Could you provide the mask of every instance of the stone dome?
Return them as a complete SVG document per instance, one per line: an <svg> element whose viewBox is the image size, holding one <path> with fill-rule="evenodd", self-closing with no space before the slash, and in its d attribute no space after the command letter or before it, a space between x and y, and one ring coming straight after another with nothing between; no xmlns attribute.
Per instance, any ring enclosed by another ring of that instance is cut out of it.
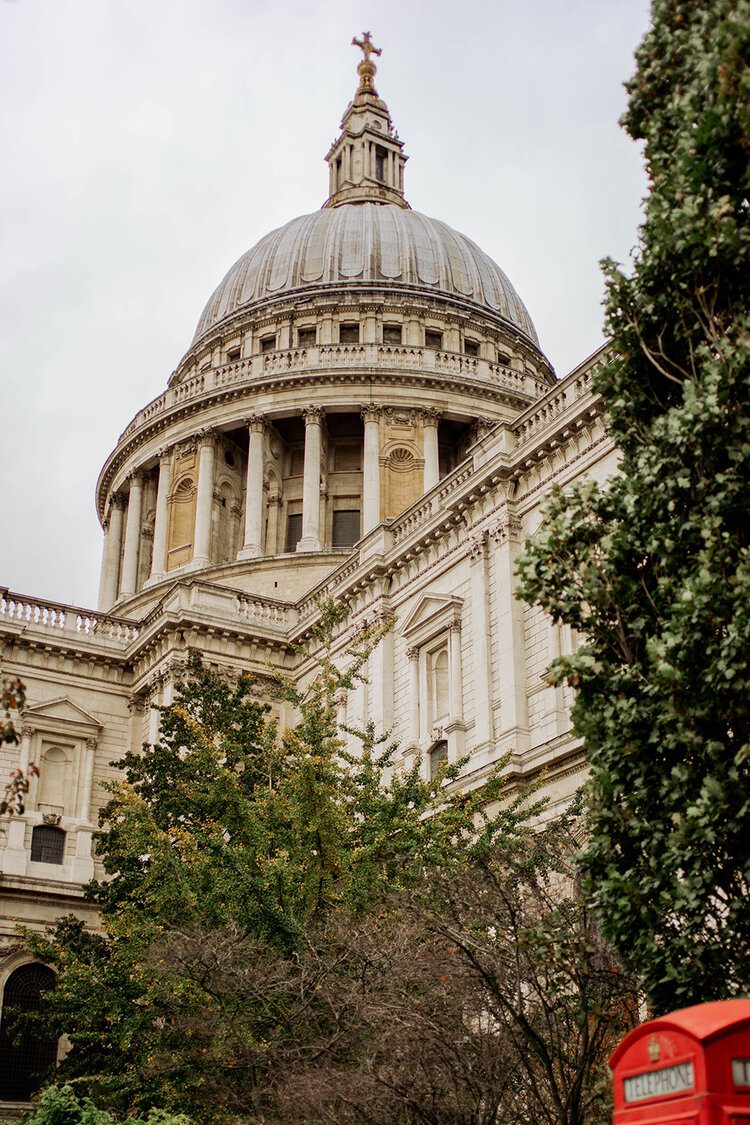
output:
<svg viewBox="0 0 750 1125"><path fill-rule="evenodd" d="M511 323L537 346L539 341L529 313L502 269L472 241L442 222L396 203L360 202L331 206L296 218L265 236L233 265L209 300L197 325L194 342L215 325L250 304L287 293L332 287L371 285L416 288L478 305Z"/></svg>

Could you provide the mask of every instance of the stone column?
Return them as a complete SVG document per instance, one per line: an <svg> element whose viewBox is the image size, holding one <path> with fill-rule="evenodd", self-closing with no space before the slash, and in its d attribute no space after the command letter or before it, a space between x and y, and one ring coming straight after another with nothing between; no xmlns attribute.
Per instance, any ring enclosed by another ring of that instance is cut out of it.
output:
<svg viewBox="0 0 750 1125"><path fill-rule="evenodd" d="M85 743L86 748L83 766L83 771L79 803L77 814L80 820L91 821L91 802L95 755L97 743L96 739L90 738Z"/></svg>
<svg viewBox="0 0 750 1125"><path fill-rule="evenodd" d="M364 535L380 524L381 519L380 472L380 420L381 408L374 404L367 404L360 409L364 424L363 489L363 511L362 530Z"/></svg>
<svg viewBox="0 0 750 1125"><path fill-rule="evenodd" d="M430 409L423 412L424 473L424 492L428 491L438 483L440 478L439 469L438 427L440 415L438 411Z"/></svg>
<svg viewBox="0 0 750 1125"><path fill-rule="evenodd" d="M28 770L30 762L30 758L31 736L32 732L30 727L24 725L21 728L21 735L19 747L19 768L24 775Z"/></svg>
<svg viewBox="0 0 750 1125"><path fill-rule="evenodd" d="M370 716L375 726L376 736L391 731L393 724L393 699L394 643L393 632L389 631L382 638L370 655L369 665L370 693Z"/></svg>
<svg viewBox="0 0 750 1125"><path fill-rule="evenodd" d="M280 495L268 496L268 518L265 551L267 554L276 555L279 549L278 544L278 532L280 520L280 511L282 504L282 499Z"/></svg>
<svg viewBox="0 0 750 1125"><path fill-rule="evenodd" d="M475 707L474 748L479 749L492 739L492 725L491 686L489 652L485 538L482 534L471 541L470 548L471 572L471 603L473 664Z"/></svg>
<svg viewBox="0 0 750 1125"><path fill-rule="evenodd" d="M98 608L103 611L108 611L117 599L122 549L123 517L125 505L125 497L120 493L114 493L110 496L108 517L105 523L105 533L98 604Z"/></svg>
<svg viewBox="0 0 750 1125"><path fill-rule="evenodd" d="M409 704L408 717L409 721L408 736L408 743L410 748L418 747L420 740L420 705L419 696L420 692L419 673L419 648L411 647L406 652L409 669Z"/></svg>
<svg viewBox="0 0 750 1125"><path fill-rule="evenodd" d="M159 458L158 481L155 514L152 566L149 582L155 582L163 577L167 569L168 502L171 480L171 448L165 448L159 451Z"/></svg>
<svg viewBox="0 0 750 1125"><path fill-rule="evenodd" d="M320 515L320 478L322 438L321 433L322 407L312 405L304 411L305 429L302 536L295 549L299 552L315 552L321 549L319 533Z"/></svg>
<svg viewBox="0 0 750 1125"><path fill-rule="evenodd" d="M120 597L133 595L136 590L138 560L140 544L142 519L143 475L140 471L135 471L130 476L130 491L128 501L124 551L122 566L122 575L120 587Z"/></svg>
<svg viewBox="0 0 750 1125"><path fill-rule="evenodd" d="M515 564L520 547L521 526L507 503L504 512L492 531L495 549L496 589L497 607L494 634L497 640L499 664L499 688L501 704L501 732L509 736L508 740L520 753L528 744L528 709L526 691L526 659L523 605L515 596L516 585Z"/></svg>
<svg viewBox="0 0 750 1125"><path fill-rule="evenodd" d="M450 625L449 638L450 684L450 723L463 722L463 685L461 635L461 627L457 621Z"/></svg>
<svg viewBox="0 0 750 1125"><path fill-rule="evenodd" d="M26 845L26 830L27 822L24 814L15 814L7 819L7 826L3 862L3 871L10 875L25 875L29 857ZM32 731L28 726L22 725L20 732L21 737L19 748L19 768L25 775L29 768Z"/></svg>
<svg viewBox="0 0 750 1125"><path fill-rule="evenodd" d="M214 432L206 431L200 436L198 479L193 558L192 562L195 567L210 566L210 552L211 518L213 506L214 474L216 439Z"/></svg>
<svg viewBox="0 0 750 1125"><path fill-rule="evenodd" d="M245 522L244 544L237 556L240 560L260 557L263 553L264 477L264 449L266 426L264 418L259 415L252 415L246 421L249 433L246 491Z"/></svg>

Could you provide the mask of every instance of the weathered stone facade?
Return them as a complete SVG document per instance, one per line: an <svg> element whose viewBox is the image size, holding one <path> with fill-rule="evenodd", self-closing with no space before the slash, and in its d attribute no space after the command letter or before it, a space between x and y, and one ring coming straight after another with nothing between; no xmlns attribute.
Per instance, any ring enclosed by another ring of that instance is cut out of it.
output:
<svg viewBox="0 0 750 1125"><path fill-rule="evenodd" d="M547 685L543 673L551 658L575 645L575 638L514 598L514 564L525 537L536 533L548 489L587 474L602 479L615 470L614 457L589 381L598 353L559 382L541 351L529 315L502 271L464 236L411 210L403 196L404 149L362 63L360 86L329 154L330 195L322 210L271 233L233 267L207 304L191 346L162 393L131 420L101 471L96 494L104 537L99 610L82 610L0 590L2 674L20 676L28 690L20 747L3 749L3 768L39 764L26 812L5 824L0 847L2 901L0 987L18 965L15 926L42 927L61 912L87 912L80 887L97 869L91 836L119 757L157 737L158 706L168 703L189 651L197 649L212 666L250 671L263 698L269 665L301 678L311 671L294 650L315 620L321 595L345 601L352 610L348 629L388 613L397 623L370 658L369 681L348 700L341 719L356 726L369 719L398 739L404 760L468 756L463 783L476 786L502 754L511 751L510 784L544 774L552 808L565 801L583 776L583 752L570 733L568 692Z"/></svg>

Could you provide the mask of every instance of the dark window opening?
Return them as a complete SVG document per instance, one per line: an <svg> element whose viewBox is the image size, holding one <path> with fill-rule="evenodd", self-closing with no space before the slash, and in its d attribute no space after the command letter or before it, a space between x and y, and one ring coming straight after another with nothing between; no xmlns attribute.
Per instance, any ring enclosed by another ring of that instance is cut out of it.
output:
<svg viewBox="0 0 750 1125"><path fill-rule="evenodd" d="M270 335L260 339L260 349L261 353L266 353L275 350L276 346L276 335Z"/></svg>
<svg viewBox="0 0 750 1125"><path fill-rule="evenodd" d="M340 343L359 343L360 337L360 327L358 323L346 323L340 325L339 332L339 337Z"/></svg>
<svg viewBox="0 0 750 1125"><path fill-rule="evenodd" d="M24 1029L18 1017L25 1013L38 1012L42 1007L44 993L54 985L55 976L51 969L37 963L17 968L8 978L2 998L2 1022L0 1026L0 1101L28 1101L41 1084L46 1073L54 1066L57 1056L57 1040L41 1037L34 1031Z"/></svg>
<svg viewBox="0 0 750 1125"><path fill-rule="evenodd" d="M228 350L226 358L227 358L227 362L234 362L239 360L241 355L241 348L238 346Z"/></svg>
<svg viewBox="0 0 750 1125"><path fill-rule="evenodd" d="M442 333L429 330L425 332L425 347L440 350L443 345L443 338Z"/></svg>
<svg viewBox="0 0 750 1125"><path fill-rule="evenodd" d="M506 366L510 366L511 361L509 356L504 354L498 354L498 364Z"/></svg>
<svg viewBox="0 0 750 1125"><path fill-rule="evenodd" d="M286 553L294 552L302 536L302 513L297 514L290 514L287 518L287 525L285 549Z"/></svg>
<svg viewBox="0 0 750 1125"><path fill-rule="evenodd" d="M224 454L224 458L225 462L229 468L234 468L236 464L235 456L233 451L229 450L225 450Z"/></svg>
<svg viewBox="0 0 750 1125"><path fill-rule="evenodd" d="M346 441L335 444L334 449L333 472L355 472L361 470L361 441L352 442Z"/></svg>
<svg viewBox="0 0 750 1125"><path fill-rule="evenodd" d="M430 776L431 780L435 780L448 763L448 744L446 740L440 740L434 744L430 751L429 758Z"/></svg>
<svg viewBox="0 0 750 1125"><path fill-rule="evenodd" d="M38 825L33 829L31 845L31 861L61 865L63 862L66 834L64 830L54 826L46 825Z"/></svg>
<svg viewBox="0 0 750 1125"><path fill-rule="evenodd" d="M308 328L299 329L298 334L298 347L305 347L314 346L316 343L316 330L314 327Z"/></svg>
<svg viewBox="0 0 750 1125"><path fill-rule="evenodd" d="M387 324L383 326L383 340L384 344L399 345L402 343L402 325Z"/></svg>
<svg viewBox="0 0 750 1125"><path fill-rule="evenodd" d="M479 352L479 345L477 341L466 339L464 342L464 353L469 356L478 356Z"/></svg>
<svg viewBox="0 0 750 1125"><path fill-rule="evenodd" d="M386 150L380 147L376 147L375 158L375 171L376 179L382 182L384 182L386 178L385 171L385 164L387 156Z"/></svg>
<svg viewBox="0 0 750 1125"><path fill-rule="evenodd" d="M360 510L333 510L332 547L349 547L354 545L360 537Z"/></svg>

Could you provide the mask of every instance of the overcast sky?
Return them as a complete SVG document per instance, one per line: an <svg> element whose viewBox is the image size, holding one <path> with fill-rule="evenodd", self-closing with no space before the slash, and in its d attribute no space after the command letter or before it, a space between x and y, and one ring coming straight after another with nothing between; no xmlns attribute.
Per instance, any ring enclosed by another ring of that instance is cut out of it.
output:
<svg viewBox="0 0 750 1125"><path fill-rule="evenodd" d="M355 88L358 56L349 40L367 28L382 51L376 82L409 154L405 195L414 208L441 219L472 238L505 269L532 314L545 352L562 376L602 342L600 258L607 255L626 262L635 243L645 181L639 149L618 126L636 47L648 24L647 0L121 0L0 0L0 283L0 475L4 505L0 525L0 588L85 606L95 606L102 546L92 495L99 468L134 413L160 392L190 342L201 309L230 265L270 229L320 206L328 192L324 157Z"/></svg>

